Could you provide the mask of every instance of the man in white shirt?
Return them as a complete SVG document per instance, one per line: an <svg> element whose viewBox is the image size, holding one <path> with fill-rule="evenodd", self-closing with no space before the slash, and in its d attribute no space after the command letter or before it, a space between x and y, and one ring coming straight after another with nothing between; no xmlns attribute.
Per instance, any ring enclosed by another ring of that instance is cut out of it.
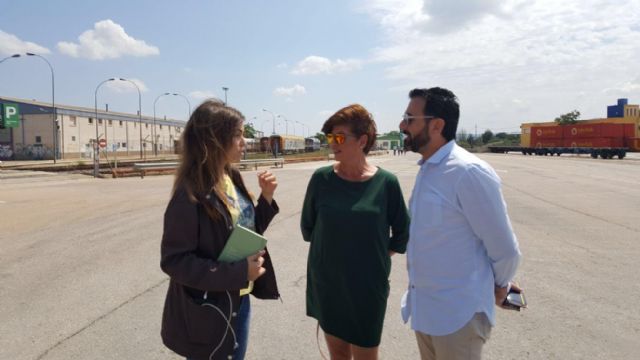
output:
<svg viewBox="0 0 640 360"><path fill-rule="evenodd" d="M459 115L459 105L456 97L449 89L437 88L415 89L409 93L410 101L399 128L405 135L405 149L421 153L420 168L410 200L411 221L407 257L409 285L402 302L402 315L405 322L411 317L411 327L415 332L422 359L481 359L482 348L495 324L495 304L501 307L510 289L521 291L512 281L521 257L517 240L513 232L501 190L500 179L491 166L457 145L455 139Z"/></svg>

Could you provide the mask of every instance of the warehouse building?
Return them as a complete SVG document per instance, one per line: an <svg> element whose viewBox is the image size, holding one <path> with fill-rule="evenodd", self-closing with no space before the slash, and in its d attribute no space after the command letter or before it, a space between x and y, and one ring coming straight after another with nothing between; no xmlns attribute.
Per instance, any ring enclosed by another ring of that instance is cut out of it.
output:
<svg viewBox="0 0 640 360"><path fill-rule="evenodd" d="M112 112L105 109L97 111L93 108L80 107L56 104L55 109L56 118L54 122L53 107L48 103L0 96L0 112L2 116L0 123L4 125L0 132L0 160L27 160L54 159L54 153L57 159L92 159L94 155L93 148L97 145L96 132L99 140L106 139L106 146L103 150L117 155L148 156L155 153L160 154L175 153L178 141L186 123L182 121L169 119L156 119L146 116L140 117L136 114Z"/></svg>

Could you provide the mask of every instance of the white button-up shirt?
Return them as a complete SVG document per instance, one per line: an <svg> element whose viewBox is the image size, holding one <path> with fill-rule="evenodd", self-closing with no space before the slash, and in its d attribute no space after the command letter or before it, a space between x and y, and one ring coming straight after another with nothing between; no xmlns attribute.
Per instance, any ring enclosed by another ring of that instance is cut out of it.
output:
<svg viewBox="0 0 640 360"><path fill-rule="evenodd" d="M502 287L507 286L514 276L521 256L516 238L513 232L502 194L500 179L490 165L460 147L452 140L441 148L428 159L419 161L420 168L410 200L411 221L409 241L407 251L407 265L409 277L409 287L402 301L402 316L406 323L410 317L412 329L430 335L438 336L450 334L460 329L478 312L485 312L493 326L495 322L495 309L494 284Z"/></svg>

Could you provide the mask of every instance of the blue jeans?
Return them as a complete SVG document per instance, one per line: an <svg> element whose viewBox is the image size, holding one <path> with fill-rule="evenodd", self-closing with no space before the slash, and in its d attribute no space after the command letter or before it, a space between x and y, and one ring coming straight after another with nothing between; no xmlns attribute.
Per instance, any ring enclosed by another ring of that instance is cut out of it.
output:
<svg viewBox="0 0 640 360"><path fill-rule="evenodd" d="M240 307L238 311L238 317L236 326L235 330L238 344L238 348L234 350L233 359L236 360L243 360L247 349L249 333L250 321L251 308L250 303L250 294L241 296L241 300Z"/></svg>
<svg viewBox="0 0 640 360"><path fill-rule="evenodd" d="M240 297L240 306L238 312L236 325L234 329L238 346L234 351L233 356L233 360L244 360L247 348L248 342L251 309L250 304L250 295L245 295ZM188 357L187 360L191 360Z"/></svg>

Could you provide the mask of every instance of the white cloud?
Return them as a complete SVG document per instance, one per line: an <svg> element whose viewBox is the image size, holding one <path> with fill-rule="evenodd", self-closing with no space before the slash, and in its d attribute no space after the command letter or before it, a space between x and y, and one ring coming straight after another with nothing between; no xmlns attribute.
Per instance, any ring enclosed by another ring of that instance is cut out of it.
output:
<svg viewBox="0 0 640 360"><path fill-rule="evenodd" d="M620 90L624 93L634 93L632 92L640 93L640 79L636 79L636 81L634 82L628 82L622 85L621 89Z"/></svg>
<svg viewBox="0 0 640 360"><path fill-rule="evenodd" d="M360 69L362 65L362 61L355 59L348 59L344 60L340 59L333 61L325 57L315 56L312 55L305 58L296 65L290 73L298 75L321 74L329 74L347 72Z"/></svg>
<svg viewBox="0 0 640 360"><path fill-rule="evenodd" d="M423 30L428 32L445 33L457 30L464 27L469 24L488 15L501 15L506 13L501 7L507 2L503 0L424 0L422 10L422 16L418 17L415 25Z"/></svg>
<svg viewBox="0 0 640 360"><path fill-rule="evenodd" d="M44 47L39 45L32 42L24 41L12 34L0 30L0 55L4 55L23 54L27 52L39 54L49 54L50 50Z"/></svg>
<svg viewBox="0 0 640 360"><path fill-rule="evenodd" d="M640 10L637 0L628 0L626 4L611 4L602 0L556 2L552 0L541 0L522 5L521 0L500 1L505 17L486 17L454 33L443 35L410 30L416 21L409 11L421 7L422 0L377 0L367 10L380 24L386 35L387 43L373 51L374 60L391 64L388 74L391 79L441 78L450 77L475 79L478 74L484 79L495 79L514 70L523 77L541 78L540 69L549 68L562 74L565 66L581 68L590 72L599 66L636 60L638 53L637 39L640 34L633 18L623 16L633 8ZM471 10L460 9L461 13L477 16L481 11L471 6ZM486 8L491 9L498 5L497 1L477 1L477 5L486 3ZM603 21L601 13L607 13L609 21Z"/></svg>
<svg viewBox="0 0 640 360"><path fill-rule="evenodd" d="M609 95L615 96L621 94L640 93L640 77L639 77L632 81L628 81L611 88L607 88L602 91Z"/></svg>
<svg viewBox="0 0 640 360"><path fill-rule="evenodd" d="M115 80L116 81L111 81L105 84L109 89L116 92L121 93L137 92L136 87L132 85L129 81ZM134 78L126 78L137 85L141 93L149 91L147 87L142 80Z"/></svg>
<svg viewBox="0 0 640 360"><path fill-rule="evenodd" d="M301 85L297 84L291 87L279 87L274 90L274 95L278 96L282 96L290 98L294 96L305 95L306 93L306 89Z"/></svg>
<svg viewBox="0 0 640 360"><path fill-rule="evenodd" d="M281 63L277 65L276 68L279 69L286 69L288 68L288 64L286 63Z"/></svg>
<svg viewBox="0 0 640 360"><path fill-rule="evenodd" d="M196 100L200 100L200 101L213 98L218 98L214 92L205 90L204 91L200 90L195 90L197 91L193 91L188 94L189 96L190 97Z"/></svg>
<svg viewBox="0 0 640 360"><path fill-rule="evenodd" d="M141 57L159 54L159 49L152 45L148 45L145 41L136 39L128 35L122 26L109 19L96 22L93 29L84 32L78 37L79 43L65 42L59 42L57 46L59 51L64 54L74 57L80 57L95 60L113 59L125 56L130 56Z"/></svg>
<svg viewBox="0 0 640 360"><path fill-rule="evenodd" d="M640 0L621 0L614 3L606 0L567 0L559 2L552 0L454 1L454 5L443 1L401 0L362 0L361 9L378 23L383 35L380 45L372 51L372 61L384 65L387 79L392 81L392 88L405 92L414 87L442 86L451 88L459 96L462 106L462 121L483 122L494 121L500 125L553 119L567 109L579 108L585 118L606 116L606 105L616 102L612 95L603 95L602 89L617 89L621 92L636 92L640 81L636 80L638 66L640 29L635 18L629 14L640 13ZM514 103L509 99L520 99L521 103ZM455 5L458 13L452 10Z"/></svg>
<svg viewBox="0 0 640 360"><path fill-rule="evenodd" d="M508 17L513 11L518 11L523 0L372 0L362 6L362 10L368 13L382 25L386 28L391 28L400 33L408 34L413 32L442 33L454 32L467 26L472 26L479 20L487 16L502 17Z"/></svg>

